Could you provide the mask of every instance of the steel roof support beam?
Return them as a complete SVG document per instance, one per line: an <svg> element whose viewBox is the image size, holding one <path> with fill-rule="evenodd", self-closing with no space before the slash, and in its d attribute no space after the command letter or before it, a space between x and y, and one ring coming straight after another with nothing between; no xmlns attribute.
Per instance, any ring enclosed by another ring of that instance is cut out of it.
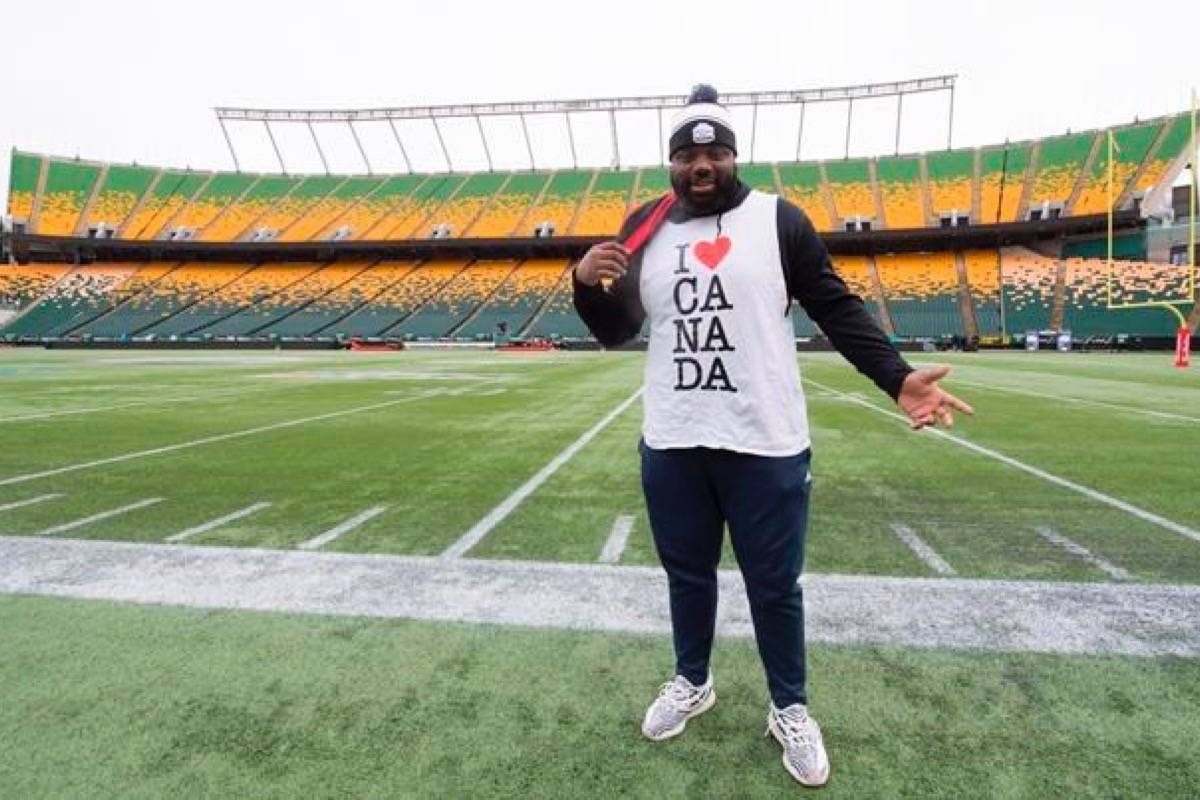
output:
<svg viewBox="0 0 1200 800"><path fill-rule="evenodd" d="M617 131L615 111L609 110L610 133L612 148L612 166L615 168L620 167L621 162L619 148L619 141Z"/></svg>
<svg viewBox="0 0 1200 800"><path fill-rule="evenodd" d="M410 174L413 172L410 160L397 129L394 120L389 119L388 122L405 164L407 172Z"/></svg>
<svg viewBox="0 0 1200 800"><path fill-rule="evenodd" d="M649 110L683 107L686 102L686 95L651 96L542 101L520 101L343 110L265 109L219 107L215 109L219 118L239 120L301 121L328 122L443 118L452 117L562 113L567 112ZM927 92L952 91L957 75L944 75L932 77L891 82L815 89L725 93L721 103L727 106L792 104L815 102L833 102Z"/></svg>
<svg viewBox="0 0 1200 800"><path fill-rule="evenodd" d="M754 163L754 157L756 137L758 116L758 106L756 103L752 108L752 123L750 144L749 161L750 163Z"/></svg>
<svg viewBox="0 0 1200 800"><path fill-rule="evenodd" d="M351 132L367 170L367 175L373 175L373 170L365 150L354 126L352 122L347 122Z"/></svg>
<svg viewBox="0 0 1200 800"><path fill-rule="evenodd" d="M853 106L853 99L848 100L845 135L845 143L844 158L848 159L849 155Z"/></svg>
<svg viewBox="0 0 1200 800"><path fill-rule="evenodd" d="M315 129L311 122L306 123L312 139L319 155L326 175L330 175L330 171L328 163L319 141L315 133Z"/></svg>
<svg viewBox="0 0 1200 800"><path fill-rule="evenodd" d="M241 172L239 163L234 146L229 135L223 119L218 116L218 120L233 161L235 167L235 171L239 173Z"/></svg>
<svg viewBox="0 0 1200 800"><path fill-rule="evenodd" d="M269 122L263 119L263 123L279 163L281 173L287 174L287 169L274 136Z"/></svg>
<svg viewBox="0 0 1200 800"><path fill-rule="evenodd" d="M487 166L489 172L494 172L493 164L485 133L482 126L480 116L475 115L474 118L481 142L484 150Z"/></svg>
<svg viewBox="0 0 1200 800"><path fill-rule="evenodd" d="M803 138L803 133L805 117L806 104L801 102L800 107L796 152L796 160L797 162L801 160L801 150Z"/></svg>
<svg viewBox="0 0 1200 800"><path fill-rule="evenodd" d="M439 143L447 164L447 170L452 173L454 172L453 165L442 134L440 127L436 118L431 120Z"/></svg>
<svg viewBox="0 0 1200 800"><path fill-rule="evenodd" d="M578 162L570 114L565 112L563 114L566 125L572 160L572 169L578 169Z"/></svg>
<svg viewBox="0 0 1200 800"><path fill-rule="evenodd" d="M658 129L658 146L660 161L660 166L665 166L665 149L663 125L663 109L659 108L657 113Z"/></svg>
<svg viewBox="0 0 1200 800"><path fill-rule="evenodd" d="M480 119L485 116L519 117L531 169L538 169L528 130L528 115L563 115L574 169L580 166L572 115L608 112L613 168L622 166L616 113L649 110L657 113L660 166L667 162L664 115L668 110L684 106L686 95L662 95L654 96L440 105L365 109L261 109L218 107L214 109L238 172L241 166L225 122L232 121L262 122L266 126L282 171L287 169L270 125L282 122L301 122L310 125L310 133L317 142L314 124L348 124L369 174L374 171L353 123L371 121L388 121L409 173L414 169L395 123L401 120L429 121L433 126L448 170L454 171L454 161L440 127L440 119L473 117L482 142L489 170L495 171L488 134ZM801 158L806 109L809 103L846 102L847 108L844 157L849 157L855 101L897 97L896 153L900 149L904 95L934 92L950 92L947 147L952 147L956 75L943 75L902 81L811 89L725 93L721 102L727 106L751 106L750 163L757 159L757 125L760 105L800 104L800 117L796 143L797 161ZM318 141L318 151L328 173L327 159Z"/></svg>
<svg viewBox="0 0 1200 800"><path fill-rule="evenodd" d="M524 114L519 114L523 135L530 163L530 170L536 170L536 165L532 148L527 128L526 120Z"/></svg>
<svg viewBox="0 0 1200 800"><path fill-rule="evenodd" d="M948 121L947 144L947 150L952 149L952 140L954 113L955 90L952 82L949 91L950 97L949 104Z"/></svg>

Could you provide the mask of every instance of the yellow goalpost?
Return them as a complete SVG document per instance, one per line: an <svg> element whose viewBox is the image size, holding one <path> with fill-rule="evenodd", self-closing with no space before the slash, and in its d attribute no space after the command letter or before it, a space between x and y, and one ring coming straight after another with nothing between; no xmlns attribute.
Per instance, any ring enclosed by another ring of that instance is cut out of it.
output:
<svg viewBox="0 0 1200 800"><path fill-rule="evenodd" d="M1187 324L1187 318L1178 306L1196 303L1195 289L1197 280L1196 247L1197 204L1197 159L1200 155L1197 146L1197 92L1193 89L1191 99L1191 134L1189 146L1190 195L1189 208L1189 226L1187 256L1186 298L1174 301L1162 300L1114 304L1113 299L1114 259L1114 214L1115 208L1114 151L1119 152L1111 128L1107 133L1107 189L1108 193L1106 310L1112 311L1143 308L1162 308L1173 314L1179 324L1177 335L1176 366L1187 367L1189 362L1190 331Z"/></svg>

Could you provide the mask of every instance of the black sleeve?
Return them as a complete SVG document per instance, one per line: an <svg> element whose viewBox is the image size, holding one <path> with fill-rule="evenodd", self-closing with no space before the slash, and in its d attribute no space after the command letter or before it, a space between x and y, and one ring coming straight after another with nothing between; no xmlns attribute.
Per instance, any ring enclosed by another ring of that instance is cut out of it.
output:
<svg viewBox="0 0 1200 800"><path fill-rule="evenodd" d="M834 270L826 249L806 215L792 203L780 197L777 216L779 243L788 291L822 330L841 355L895 401L905 378L913 369L890 342L866 309L862 299L851 292Z"/></svg>
<svg viewBox="0 0 1200 800"><path fill-rule="evenodd" d="M633 339L640 331L646 315L640 299L639 286L642 253L636 253L625 276L614 282L606 289L601 285L589 286L580 283L572 268L573 298L577 312L597 340L606 347L614 347ZM654 201L637 208L625 221L617 238L623 241L654 208Z"/></svg>

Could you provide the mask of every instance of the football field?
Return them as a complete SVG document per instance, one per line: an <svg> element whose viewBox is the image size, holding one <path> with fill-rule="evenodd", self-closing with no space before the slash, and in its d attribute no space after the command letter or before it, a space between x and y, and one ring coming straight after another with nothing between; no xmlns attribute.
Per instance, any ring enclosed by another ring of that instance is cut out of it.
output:
<svg viewBox="0 0 1200 800"><path fill-rule="evenodd" d="M27 796L297 795L770 796L792 789L773 744L760 738L766 693L744 618L728 610L714 668L721 702L677 741L655 746L638 738L636 722L671 663L656 561L641 497L637 458L641 353L51 351L0 349L0 640L0 679L15 690L0 707L0 782ZM910 355L954 366L946 386L977 409L951 431L910 432L890 401L834 354L800 354L814 440L814 490L807 551L813 704L835 764L829 796L1118 795L1187 796L1200 781L1200 643L1180 620L1200 606L1200 380L1162 355L1004 354ZM1110 607L1138 630L1084 636L1110 616Z"/></svg>

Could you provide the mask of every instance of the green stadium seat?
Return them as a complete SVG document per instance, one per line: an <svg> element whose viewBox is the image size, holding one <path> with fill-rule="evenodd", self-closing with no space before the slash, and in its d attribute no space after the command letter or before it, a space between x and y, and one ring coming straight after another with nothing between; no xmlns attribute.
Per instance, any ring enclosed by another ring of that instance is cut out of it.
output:
<svg viewBox="0 0 1200 800"><path fill-rule="evenodd" d="M1039 255L1023 248L1014 247L1001 249L1001 270L1004 311L1007 331L1010 335L1019 334L1025 331L1048 329L1051 323L1054 289L1058 265L1056 260Z"/></svg>
<svg viewBox="0 0 1200 800"><path fill-rule="evenodd" d="M507 237L515 231L535 201L549 181L549 175L542 173L516 173L511 176L483 211L475 222L459 235L474 238L496 238Z"/></svg>
<svg viewBox="0 0 1200 800"><path fill-rule="evenodd" d="M575 310L573 303L573 288L571 276L572 265L560 273L552 291L523 334L527 338L562 339L570 340L591 338L590 332Z"/></svg>
<svg viewBox="0 0 1200 800"><path fill-rule="evenodd" d="M634 171L601 171L596 179L571 233L578 235L614 235L618 233L630 207L630 199L636 175Z"/></svg>
<svg viewBox="0 0 1200 800"><path fill-rule="evenodd" d="M392 330L439 292L445 285L466 268L467 260L442 260L426 262L414 268L407 268L402 264L392 264L393 274L403 273L381 291L368 299L350 314L319 332L326 335L340 335L347 338L398 335ZM373 267L367 275L379 268Z"/></svg>
<svg viewBox="0 0 1200 800"><path fill-rule="evenodd" d="M929 193L934 226L938 224L941 215L956 212L973 216L975 212L973 198L975 150L949 150L930 153L926 158Z"/></svg>
<svg viewBox="0 0 1200 800"><path fill-rule="evenodd" d="M158 176L160 169L133 166L111 165L96 198L81 227L85 232L88 226L96 226L102 224L113 226L117 231L121 229L133 210Z"/></svg>
<svg viewBox="0 0 1200 800"><path fill-rule="evenodd" d="M443 283L437 292L400 323L396 330L402 334L418 338L439 338L449 336L478 309L485 303L498 286L517 269L517 261L505 260L501 261L476 261L467 268L459 270ZM445 265L447 273L455 268L451 265Z"/></svg>
<svg viewBox="0 0 1200 800"><path fill-rule="evenodd" d="M883 226L890 229L919 228L927 226L921 185L920 162L916 157L879 158L876 166L878 183L884 214Z"/></svg>
<svg viewBox="0 0 1200 800"><path fill-rule="evenodd" d="M516 336L524 329L558 283L568 264L567 260L533 259L524 262L499 285L489 300L479 311L458 333L460 338L492 337L501 321L505 324L509 336Z"/></svg>
<svg viewBox="0 0 1200 800"><path fill-rule="evenodd" d="M1109 308L1109 270L1107 259L1084 259L1072 258L1066 260L1066 273L1064 291L1063 328L1070 330L1075 338L1099 335L1127 334L1145 336L1173 336L1178 327L1178 320L1164 308ZM1167 301L1178 303L1185 316L1192 306L1192 300L1188 295L1188 267L1135 261L1113 261L1111 306Z"/></svg>
<svg viewBox="0 0 1200 800"><path fill-rule="evenodd" d="M938 337L946 335L963 335L964 329L958 301L958 281L954 253L907 253L877 256L876 264L896 336L905 337Z"/></svg>
<svg viewBox="0 0 1200 800"><path fill-rule="evenodd" d="M31 230L36 233L47 235L74 236L82 214L102 169L94 164L50 159L44 192L41 197L36 221Z"/></svg>
<svg viewBox="0 0 1200 800"><path fill-rule="evenodd" d="M97 316L110 306L116 290L138 271L135 265L111 264L82 266L70 271L48 287L34 305L1 329L0 333L32 338L55 338Z"/></svg>

